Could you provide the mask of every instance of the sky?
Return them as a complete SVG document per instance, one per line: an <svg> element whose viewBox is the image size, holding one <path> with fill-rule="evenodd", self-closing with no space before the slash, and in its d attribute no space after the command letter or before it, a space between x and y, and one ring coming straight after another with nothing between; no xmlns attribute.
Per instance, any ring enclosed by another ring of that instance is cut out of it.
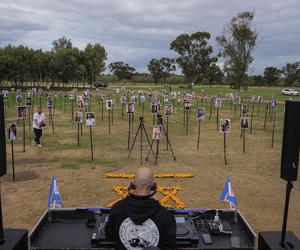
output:
<svg viewBox="0 0 300 250"><path fill-rule="evenodd" d="M87 43L99 43L105 47L108 55L107 64L116 61L122 61L134 67L138 72L147 72L147 64L152 58L171 57L175 58L177 54L169 49L171 42L179 35L185 33L190 34L200 31L207 31L212 35L209 43L213 46L215 56L221 49L216 43L215 38L222 34L224 25L240 12L255 11L254 27L259 33L256 49L254 53L255 59L250 68L248 73L252 75L257 74L262 74L265 67L272 66L281 68L287 63L300 61L300 0L294 0L170 0L8 0L0 0L0 48L10 44L17 46L21 44L36 49L51 50L53 41L63 36L71 39L73 46L83 49Z"/></svg>

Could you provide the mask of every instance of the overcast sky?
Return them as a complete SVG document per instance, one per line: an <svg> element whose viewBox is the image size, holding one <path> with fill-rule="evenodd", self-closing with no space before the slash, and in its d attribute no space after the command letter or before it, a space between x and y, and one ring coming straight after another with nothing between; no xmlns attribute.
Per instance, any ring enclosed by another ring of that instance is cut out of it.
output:
<svg viewBox="0 0 300 250"><path fill-rule="evenodd" d="M224 24L229 22L232 17L243 11L255 11L256 15L254 21L255 27L259 34L258 44L255 53L255 60L249 71L250 74L262 74L265 67L270 66L280 67L289 62L300 61L300 0L294 0L169 0L0 0L0 46L2 47L8 44L18 45L22 44L35 49L51 50L52 46L52 41L64 36L71 39L74 46L83 49L88 42L103 44L108 54L107 64L114 61L123 61L136 68L139 72L146 71L147 63L153 58L159 58L164 56L173 57L177 55L169 49L170 42L183 33L190 34L199 31L208 31L211 35L211 44L216 54L220 50L215 41L216 36L221 34Z"/></svg>

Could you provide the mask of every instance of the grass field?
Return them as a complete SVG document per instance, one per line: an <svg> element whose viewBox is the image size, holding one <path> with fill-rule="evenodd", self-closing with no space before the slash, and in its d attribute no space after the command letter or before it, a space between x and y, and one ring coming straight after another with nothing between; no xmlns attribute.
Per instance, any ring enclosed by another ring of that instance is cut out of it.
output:
<svg viewBox="0 0 300 250"><path fill-rule="evenodd" d="M218 118L229 118L233 121L231 131L226 137L228 166L224 164L223 147L223 135L217 130L216 111L209 120L209 103L198 101L198 105L206 108L206 120L201 123L200 146L197 151L198 120L196 120L196 102L192 109L188 127L188 136L183 123L183 108L175 104L175 115L169 118L169 136L177 161L173 160L170 150L166 150L165 135L160 143L160 152L157 165L154 165L154 159L150 156L149 161L142 164L153 169L155 173L175 173L184 172L194 174L193 178L157 179L158 185L179 187L178 198L189 208L229 208L228 204L218 200L227 177L231 176L232 186L238 201L238 207L255 231L280 230L282 223L286 183L280 177L280 166L283 120L283 101L278 104L275 128L274 147L271 147L273 121L267 116L266 130L263 129L266 102L262 104L258 116L256 104L253 121L253 131L246 130L246 152L243 153L243 142L240 137L239 112L235 113L228 102L224 99ZM94 162L91 160L89 131L83 124L83 134L80 138L80 147L77 146L77 125L72 122L71 105L67 105L65 113L63 100L60 109L60 99L57 100L54 117L55 132L53 135L50 123L45 129L42 139L43 148L32 147L33 132L26 118L26 152L22 153L22 120L18 126L18 139L14 142L15 154L16 181L12 182L11 147L7 142L8 174L2 178L2 199L3 215L5 227L32 228L47 207L47 200L51 176L56 175L64 207L93 207L105 206L119 197L111 189L116 184L125 187L130 183L128 179L105 178L105 173L133 173L140 165L140 139L138 139L131 155L128 159L127 143L128 137L128 119L126 114L121 119L121 105L117 99L110 135L108 131L108 113L104 107L103 119L101 119L101 107L95 95L91 109L96 113L96 125L93 129ZM300 196L299 181L294 183L290 204L288 228L300 237ZM262 95L267 101L272 94L282 100L287 98L281 96L279 88L251 88L242 95ZM10 104L6 111L6 123L15 122L16 111L13 102L14 96L10 96ZM152 135L152 116L147 103L144 115L147 134ZM134 123L131 137L132 141L139 124L140 107L136 104ZM204 88L204 90L212 94L232 92L231 90L223 87ZM143 159L148 152L148 146L144 144ZM45 99L43 98L44 113L48 116ZM129 88L139 89L142 85L136 85ZM160 199L163 195L157 194L156 198ZM107 89L106 94L109 90L114 94L114 89ZM198 86L195 91L202 91ZM37 96L34 101L39 102ZM148 84L142 87L149 88Z"/></svg>

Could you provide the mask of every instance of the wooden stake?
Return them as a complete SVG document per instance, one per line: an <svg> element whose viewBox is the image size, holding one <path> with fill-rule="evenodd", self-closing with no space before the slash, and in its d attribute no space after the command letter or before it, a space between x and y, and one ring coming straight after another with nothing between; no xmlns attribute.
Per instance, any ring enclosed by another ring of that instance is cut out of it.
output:
<svg viewBox="0 0 300 250"><path fill-rule="evenodd" d="M197 150L199 150L199 147L200 135L201 121L199 118L198 132L198 136L197 145Z"/></svg>
<svg viewBox="0 0 300 250"><path fill-rule="evenodd" d="M15 181L15 173L14 162L15 164L14 159L14 151L13 140L11 140L11 144L12 158L12 169L13 177L13 181Z"/></svg>
<svg viewBox="0 0 300 250"><path fill-rule="evenodd" d="M245 128L242 129L243 133L243 153L245 153Z"/></svg>
<svg viewBox="0 0 300 250"><path fill-rule="evenodd" d="M90 140L91 152L91 156L93 162L94 159L93 153L93 149L92 134L92 126L88 126L90 127Z"/></svg>
<svg viewBox="0 0 300 250"><path fill-rule="evenodd" d="M226 133L222 133L224 134L224 157L225 165L227 165L226 151Z"/></svg>
<svg viewBox="0 0 300 250"><path fill-rule="evenodd" d="M23 116L23 152L25 152L25 119Z"/></svg>

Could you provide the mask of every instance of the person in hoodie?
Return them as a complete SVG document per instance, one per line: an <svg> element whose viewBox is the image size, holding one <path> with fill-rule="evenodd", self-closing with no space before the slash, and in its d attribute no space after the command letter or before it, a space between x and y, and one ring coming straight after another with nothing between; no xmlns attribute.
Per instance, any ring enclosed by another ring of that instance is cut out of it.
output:
<svg viewBox="0 0 300 250"><path fill-rule="evenodd" d="M173 215L165 208L160 205L158 201L152 198L156 191L156 185L153 173L150 169L141 166L136 172L128 196L115 204L112 208L107 222L105 228L105 234L107 239L115 242L115 249L120 250L132 250L143 249L147 247L157 247L157 249L167 250L176 249L176 223Z"/></svg>

